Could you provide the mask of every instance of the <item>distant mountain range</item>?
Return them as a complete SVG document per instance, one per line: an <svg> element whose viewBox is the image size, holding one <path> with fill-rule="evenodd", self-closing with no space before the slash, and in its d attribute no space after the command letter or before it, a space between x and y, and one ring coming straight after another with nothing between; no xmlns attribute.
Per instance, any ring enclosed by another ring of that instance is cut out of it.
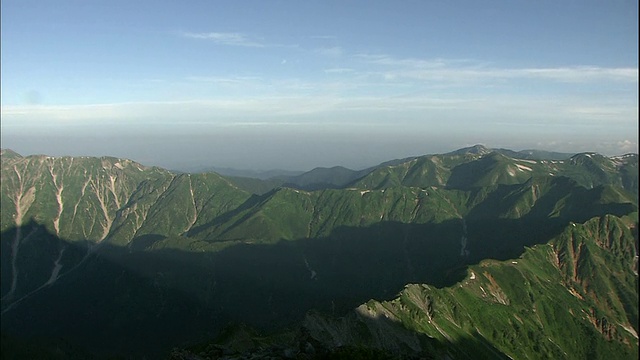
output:
<svg viewBox="0 0 640 360"><path fill-rule="evenodd" d="M214 167L201 169L196 173L215 172L224 176L236 178L247 178L265 180L274 187L284 185L306 190L312 190L326 188L340 188L378 168L390 166L413 160L418 157L411 157L402 159L393 160L371 167L360 170L354 170L339 166L329 168L319 167L307 172L278 170L261 171L249 170L241 170L230 168L218 168ZM481 145L476 145L471 147L460 149L446 155L475 154L481 154L495 151L516 159L543 160L567 160L574 154L532 150L514 151L506 149L489 149Z"/></svg>
<svg viewBox="0 0 640 360"><path fill-rule="evenodd" d="M339 167L315 169L306 173L262 179L206 173L179 173L118 158L23 156L7 149L1 151L1 256L2 358L74 358L123 356L137 358L346 358L638 358L638 154L607 157L595 153L567 154L489 149L480 145L447 153L395 160L359 171Z"/></svg>
<svg viewBox="0 0 640 360"><path fill-rule="evenodd" d="M197 171L185 171L192 173L201 173L214 172L224 176L233 177L241 177L265 180L275 178L284 178L293 177L304 173L304 171L293 171L277 169L263 171L242 169L229 168L215 167L201 168Z"/></svg>

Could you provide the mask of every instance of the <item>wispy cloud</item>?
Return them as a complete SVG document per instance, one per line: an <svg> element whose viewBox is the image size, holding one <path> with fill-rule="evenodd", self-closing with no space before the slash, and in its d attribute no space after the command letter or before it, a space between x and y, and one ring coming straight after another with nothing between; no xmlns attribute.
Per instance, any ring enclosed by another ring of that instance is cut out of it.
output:
<svg viewBox="0 0 640 360"><path fill-rule="evenodd" d="M590 102L583 99L533 99L525 96L520 98L509 95L476 97L461 95L436 95L418 94L407 96L348 96L332 95L330 89L323 93L308 93L295 89L309 84L289 83L289 93L275 96L249 96L181 101L136 102L77 106L1 106L2 136L32 138L38 135L47 137L86 134L119 134L141 134L144 139L154 134L174 138L181 134L191 139L202 134L225 134L229 131L241 131L234 136L247 136L245 131L255 134L288 134L294 126L296 134L305 133L321 138L323 133L333 132L362 139L402 139L402 144L412 141L420 145L429 137L432 141L447 139L447 144L457 141L486 142L500 147L525 148L537 141L558 141L560 145L549 148L568 152L585 150L616 154L637 150L637 104ZM610 141L607 145L597 145L603 141ZM217 81L225 79L200 79Z"/></svg>
<svg viewBox="0 0 640 360"><path fill-rule="evenodd" d="M466 59L430 59L398 58L386 55L356 54L353 59L372 65L381 66L377 71L371 72L389 80L407 79L431 81L467 82L493 80L532 79L552 80L557 82L578 83L596 81L609 81L638 83L638 68L615 68L592 66L581 66L538 68L505 68L493 67L489 64Z"/></svg>
<svg viewBox="0 0 640 360"><path fill-rule="evenodd" d="M559 81L572 82L580 82L594 80L607 80L631 82L638 82L638 68L610 68L590 66L577 66L573 67L543 68L531 68L511 70L510 72L517 77L528 77L545 78Z"/></svg>
<svg viewBox="0 0 640 360"><path fill-rule="evenodd" d="M337 38L336 36L332 35L313 35L309 37L312 39L330 40L333 40Z"/></svg>
<svg viewBox="0 0 640 360"><path fill-rule="evenodd" d="M629 112L629 107L611 106L581 106L577 107L567 108L567 113L576 115L581 117L596 118L623 118L633 117L633 114ZM635 116L637 119L637 114Z"/></svg>
<svg viewBox="0 0 640 360"><path fill-rule="evenodd" d="M252 82L260 81L261 79L260 77L250 76L233 76L229 77L215 76L190 76L186 77L186 81L196 82L200 82L222 84L246 84Z"/></svg>
<svg viewBox="0 0 640 360"><path fill-rule="evenodd" d="M633 141L626 139L622 140L620 140L613 144L612 148L621 150L621 152L626 153L633 152L638 153L638 143L637 141Z"/></svg>
<svg viewBox="0 0 640 360"><path fill-rule="evenodd" d="M185 37L195 39L208 40L218 44L225 45L233 46L252 47L264 47L267 46L263 43L250 38L244 34L240 33L214 32L195 33L191 32L182 32L181 35Z"/></svg>
<svg viewBox="0 0 640 360"><path fill-rule="evenodd" d="M341 74L354 72L354 69L348 68L328 68L330 69L326 69L323 71L327 74Z"/></svg>
<svg viewBox="0 0 640 360"><path fill-rule="evenodd" d="M471 60L457 60L436 58L434 59L399 58L382 54L365 54L362 53L354 55L354 58L368 63L387 66L396 67L420 69L438 68L449 67L456 64L467 63L471 63Z"/></svg>
<svg viewBox="0 0 640 360"><path fill-rule="evenodd" d="M344 53L343 49L340 47L336 46L334 47L330 47L318 48L313 51L317 53L318 54L328 57L335 58L341 57Z"/></svg>
<svg viewBox="0 0 640 360"><path fill-rule="evenodd" d="M271 96L257 96L228 99L207 99L188 101L165 101L66 106L2 106L3 126L20 127L31 125L113 124L142 123L165 120L179 123L189 118L214 124L226 123L232 119L246 119L251 122L260 119L296 119L300 116L324 117L351 119L357 118L370 119L381 116L399 116L410 122L420 123L423 119L438 119L442 117L464 121L506 121L505 125L531 126L536 123L545 124L561 124L575 126L620 126L625 127L637 125L638 114L637 105L610 103L593 104L581 99L544 99L516 98L508 96L494 97L454 97L426 95L402 96L357 96L345 97L328 93L304 95L293 89L290 94ZM473 114L472 120L468 114Z"/></svg>

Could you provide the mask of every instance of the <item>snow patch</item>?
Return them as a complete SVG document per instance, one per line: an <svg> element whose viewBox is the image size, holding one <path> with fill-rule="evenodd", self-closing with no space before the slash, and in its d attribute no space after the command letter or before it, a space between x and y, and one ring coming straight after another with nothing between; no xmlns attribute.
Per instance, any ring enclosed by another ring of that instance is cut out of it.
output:
<svg viewBox="0 0 640 360"><path fill-rule="evenodd" d="M523 171L531 171L533 170L529 167L523 165L517 164L514 165L520 170Z"/></svg>

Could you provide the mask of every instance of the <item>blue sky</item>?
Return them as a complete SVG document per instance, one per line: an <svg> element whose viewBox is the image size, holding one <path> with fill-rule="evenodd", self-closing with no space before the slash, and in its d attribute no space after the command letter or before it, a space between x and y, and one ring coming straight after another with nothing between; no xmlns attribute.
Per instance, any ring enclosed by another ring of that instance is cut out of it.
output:
<svg viewBox="0 0 640 360"><path fill-rule="evenodd" d="M394 158L449 151L476 143L519 150L534 148L569 152L596 151L609 155L638 151L638 1L599 1L133 1L63 0L57 1L3 0L1 12L2 145L24 154L43 153L54 155L112 155L172 168L211 166L263 169L275 168L308 170L316 166L340 165L361 168Z"/></svg>

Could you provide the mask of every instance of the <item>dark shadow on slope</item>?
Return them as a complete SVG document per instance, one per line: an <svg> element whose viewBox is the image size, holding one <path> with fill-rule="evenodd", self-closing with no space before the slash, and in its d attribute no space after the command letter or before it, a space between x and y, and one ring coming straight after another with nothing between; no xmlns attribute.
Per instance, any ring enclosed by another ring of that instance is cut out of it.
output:
<svg viewBox="0 0 640 360"><path fill-rule="evenodd" d="M52 270L58 262L62 267L61 272L80 263L90 250L87 242L69 242L61 240L51 233L43 226L31 219L28 223L19 228L11 228L1 234L0 243L2 265L1 272L1 284L2 310L9 303L21 298L40 287L51 279ZM13 248L16 237L20 238L18 248ZM29 272L24 272L19 270L27 265ZM15 250L17 256L14 262L12 258ZM13 287L14 275L18 285ZM16 275L12 272L15 266L18 270Z"/></svg>
<svg viewBox="0 0 640 360"><path fill-rule="evenodd" d="M432 359L442 359L446 358L459 359L507 359L508 357L477 333L473 336L465 337L456 339L438 340L404 326L399 319L385 315L371 315L364 312L360 310L352 311L344 317L336 318L315 312L310 312L303 322L297 339L311 339L328 349L339 349L343 347L348 351L355 349L356 355L358 347L383 351L389 358Z"/></svg>
<svg viewBox="0 0 640 360"><path fill-rule="evenodd" d="M213 339L193 346L173 350L168 360L180 360L197 356L214 359L224 356L233 358L272 359L290 358L303 359L347 359L351 360L400 359L442 359L446 358L459 359L508 359L508 357L477 333L450 341L440 341L406 327L398 320L383 315L369 316L357 311L351 311L346 316L338 318L311 310L299 327L276 334L266 334L244 324L233 323L227 326Z"/></svg>
<svg viewBox="0 0 640 360"><path fill-rule="evenodd" d="M490 218L481 210L468 216L466 234L461 219L434 224L407 224L396 222L383 222L367 227L338 227L328 237L280 242L272 245L238 244L215 253L199 253L168 249L152 251L137 251L105 244L71 273L65 271L79 263L87 247L62 240L47 232L46 227L33 223L18 230L22 235L39 234L21 245L17 267L19 271L18 284L22 295L47 282L61 248L65 248L62 275L53 285L44 287L15 305L2 315L2 330L16 337L38 337L63 338L75 344L83 344L96 353L159 357L175 346L210 338L231 321L245 323L264 331L275 331L297 325L311 308L335 316L342 316L369 299L390 300L408 283L426 283L441 287L453 285L466 277L466 266L488 258L501 260L519 257L527 246L546 242L571 222L582 222L591 217L611 213L620 216L636 210L631 204L616 204L580 210L576 208L552 220L535 211L517 220ZM12 229L2 234L2 264L11 263L11 244L18 229ZM11 289L13 267L2 266L3 296ZM465 248L461 241L464 235L467 240ZM3 312L10 302L3 302ZM75 256L66 259L67 251Z"/></svg>
<svg viewBox="0 0 640 360"><path fill-rule="evenodd" d="M210 229L215 227L228 221L238 214L242 213L246 210L251 208L264 201L278 191L278 187L260 195L253 194L246 201L236 208L221 215L216 217L211 221L205 224L198 226L194 227L190 230L188 232L187 236L195 236Z"/></svg>
<svg viewBox="0 0 640 360"><path fill-rule="evenodd" d="M485 156L473 161L463 163L455 167L451 170L451 174L447 182L446 186L450 188L461 189L468 189L478 185L479 181L493 172L499 164L502 155L493 152L492 154Z"/></svg>
<svg viewBox="0 0 640 360"><path fill-rule="evenodd" d="M51 360L84 360L93 359L95 356L82 346L71 344L64 339L58 338L42 338L20 339L2 333L0 337L1 351L1 358L4 360L20 360L24 359Z"/></svg>
<svg viewBox="0 0 640 360"><path fill-rule="evenodd" d="M89 358L87 354L94 354L98 358L110 358L117 355L126 355L121 358L161 358L173 345L202 336L207 336L213 320L212 312L202 312L203 306L191 294L163 285L162 274L151 274L152 267L136 269L137 259L156 258L151 253L147 256L131 256L127 248L116 248L106 244L98 251L87 256L85 244L65 241L48 232L45 226L31 222L19 229L22 236L16 267L18 271L17 285L13 295L7 294L14 280L12 273L13 267L3 268L2 279L3 287L8 289L3 295L1 324L3 336L2 358L31 358L24 354L38 354L38 358ZM11 263L11 252L4 251L15 240L16 228L2 233L2 263ZM63 266L58 277L51 285L47 285L61 249L65 249L61 262Z"/></svg>
<svg viewBox="0 0 640 360"><path fill-rule="evenodd" d="M577 185L570 178L558 177L549 183L550 187L526 213L515 219L496 219L495 217L507 209L517 209L517 202L521 200L521 191L534 191L520 185L500 185L466 215L466 221L469 237L470 263L476 263L485 258L504 260L517 257L524 251L524 247L546 242L571 223L582 223L594 217L598 217L608 214L620 217L637 211L637 206L631 202L615 203L601 203L602 193L606 187L600 186L590 190ZM528 183L535 183L531 179Z"/></svg>

